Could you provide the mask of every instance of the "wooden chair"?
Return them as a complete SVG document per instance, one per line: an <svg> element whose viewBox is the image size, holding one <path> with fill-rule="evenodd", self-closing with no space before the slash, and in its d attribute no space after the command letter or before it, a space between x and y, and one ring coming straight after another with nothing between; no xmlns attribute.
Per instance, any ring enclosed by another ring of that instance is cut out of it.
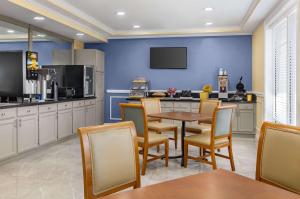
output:
<svg viewBox="0 0 300 199"><path fill-rule="evenodd" d="M140 187L140 175L139 164L138 149L136 131L133 122L124 122L115 124L98 126L79 128L78 131L80 138L82 157L84 184L84 199L94 199L125 189L129 187L138 188Z"/></svg>
<svg viewBox="0 0 300 199"><path fill-rule="evenodd" d="M236 106L226 106L220 107L220 106L215 109L214 114L213 112L212 128L211 132L208 132L196 135L185 137L184 150L184 167L187 167L187 159L191 159L210 164L212 165L213 169L217 169L216 156L222 157L230 160L231 166L232 171L235 171L235 167L233 158L232 147L232 123L231 125L232 115L233 111ZM188 156L188 146L190 145L205 149L203 150L208 151L202 155L201 153L199 157ZM226 147L228 148L229 156L222 155L215 152L214 150ZM211 161L207 161L207 157L211 157Z"/></svg>
<svg viewBox="0 0 300 199"><path fill-rule="evenodd" d="M156 160L165 157L165 162L166 168L168 165L168 160L169 146L168 139L166 136L159 134L152 133L148 133L148 123L144 108L142 104L120 103L121 112L121 116L123 121L133 121L135 125L137 133L138 139L137 138L139 147L142 147L143 151L143 156L142 175L145 175L147 164L148 162ZM163 155L156 155L150 154L148 153L149 149L150 148L154 146L159 146L160 144L164 144L165 146L165 154ZM149 156L152 158L148 159L148 157Z"/></svg>
<svg viewBox="0 0 300 199"><path fill-rule="evenodd" d="M165 132L172 131L174 132L174 138L169 138L170 140L174 140L175 144L175 149L177 149L178 135L178 129L177 125L167 123L163 123L162 124L161 119L159 119L148 117L148 130L151 131L158 133L156 134L161 134ZM160 113L161 111L160 99L156 98L144 98L140 100L145 109L147 115L149 114ZM159 152L159 147L158 150Z"/></svg>
<svg viewBox="0 0 300 199"><path fill-rule="evenodd" d="M215 108L221 105L221 101L217 100L201 100L199 108L199 113L206 116L212 117L214 112ZM204 132L211 131L211 123L202 123L198 122L198 124L188 124L186 127L186 132L194 133L199 134Z"/></svg>
<svg viewBox="0 0 300 199"><path fill-rule="evenodd" d="M261 129L258 147L257 157L256 174L256 180L263 182L300 194L300 154L299 156L300 148L300 128L293 126L266 122L262 125Z"/></svg>

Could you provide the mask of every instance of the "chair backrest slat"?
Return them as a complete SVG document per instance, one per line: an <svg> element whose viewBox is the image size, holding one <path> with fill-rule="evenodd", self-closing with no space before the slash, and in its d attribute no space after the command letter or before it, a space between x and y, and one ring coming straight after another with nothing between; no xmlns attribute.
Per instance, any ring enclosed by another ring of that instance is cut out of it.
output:
<svg viewBox="0 0 300 199"><path fill-rule="evenodd" d="M296 193L300 194L300 157L299 153L300 149L300 128L298 127L288 125L276 124L268 122L265 122L261 128L257 157L256 174L256 179L260 181L265 182Z"/></svg>

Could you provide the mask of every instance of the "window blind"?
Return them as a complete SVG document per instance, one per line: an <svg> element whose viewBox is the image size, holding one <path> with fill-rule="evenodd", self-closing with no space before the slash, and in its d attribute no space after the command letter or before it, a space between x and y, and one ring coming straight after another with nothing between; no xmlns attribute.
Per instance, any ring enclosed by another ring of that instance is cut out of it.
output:
<svg viewBox="0 0 300 199"><path fill-rule="evenodd" d="M283 19L273 27L273 33L273 86L273 119L275 122L287 124L296 124L296 26L296 13L293 13Z"/></svg>

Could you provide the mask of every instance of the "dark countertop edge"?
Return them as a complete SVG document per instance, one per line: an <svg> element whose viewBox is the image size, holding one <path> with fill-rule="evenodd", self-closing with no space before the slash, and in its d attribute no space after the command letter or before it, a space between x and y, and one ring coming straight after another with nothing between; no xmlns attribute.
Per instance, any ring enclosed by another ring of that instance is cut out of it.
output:
<svg viewBox="0 0 300 199"><path fill-rule="evenodd" d="M0 106L0 110L3 109L13 108L24 107L30 106L43 105L51 104L68 102L84 100L96 99L96 97L88 97L84 98L77 98L63 99L56 101L52 101L38 102L34 102L30 103L26 102L22 103L17 103L14 105Z"/></svg>
<svg viewBox="0 0 300 199"><path fill-rule="evenodd" d="M163 99L163 98L159 100L163 101L178 102L198 102L201 100L197 99L180 99L176 98L172 99ZM243 101L235 101L221 100L222 102L229 103L234 103L249 104L253 104L257 102L253 101L251 102ZM131 101L140 101L140 98L126 98L126 100ZM214 99L216 98L211 98Z"/></svg>

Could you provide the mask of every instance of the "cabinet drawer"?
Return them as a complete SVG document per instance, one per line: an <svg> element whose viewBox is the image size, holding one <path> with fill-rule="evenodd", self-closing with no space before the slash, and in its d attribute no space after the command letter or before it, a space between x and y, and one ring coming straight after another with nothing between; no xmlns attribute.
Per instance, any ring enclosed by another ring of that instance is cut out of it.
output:
<svg viewBox="0 0 300 199"><path fill-rule="evenodd" d="M57 110L57 104L52 104L48 105L40 105L39 108L39 113L43 113L56 112Z"/></svg>
<svg viewBox="0 0 300 199"><path fill-rule="evenodd" d="M83 107L85 105L85 101L81 100L83 101L74 101L73 103L73 107L76 107L74 108L79 107Z"/></svg>
<svg viewBox="0 0 300 199"><path fill-rule="evenodd" d="M58 106L58 110L63 110L72 109L73 105L73 103L71 102L66 102L64 103L59 103Z"/></svg>
<svg viewBox="0 0 300 199"><path fill-rule="evenodd" d="M174 108L174 112L190 112L190 108Z"/></svg>
<svg viewBox="0 0 300 199"><path fill-rule="evenodd" d="M25 116L34 115L38 113L38 107L36 106L29 106L31 107L26 107L18 108L17 113L18 116Z"/></svg>
<svg viewBox="0 0 300 199"><path fill-rule="evenodd" d="M162 101L161 103L161 107L164 108L173 108L173 102L168 102Z"/></svg>
<svg viewBox="0 0 300 199"><path fill-rule="evenodd" d="M191 103L191 109L199 109L200 103Z"/></svg>
<svg viewBox="0 0 300 199"><path fill-rule="evenodd" d="M190 109L190 103L182 102L178 102L174 103L174 108L181 108L186 109Z"/></svg>
<svg viewBox="0 0 300 199"><path fill-rule="evenodd" d="M255 108L254 107L254 105L252 104L239 104L238 108L239 106L239 109L244 109L245 110L246 109L247 110Z"/></svg>
<svg viewBox="0 0 300 199"><path fill-rule="evenodd" d="M161 112L173 112L173 108L161 108Z"/></svg>
<svg viewBox="0 0 300 199"><path fill-rule="evenodd" d="M85 106L94 105L95 105L95 100L85 100Z"/></svg>
<svg viewBox="0 0 300 199"><path fill-rule="evenodd" d="M10 119L16 117L16 108L12 108L14 109L4 109L0 110L0 120L5 119Z"/></svg>

